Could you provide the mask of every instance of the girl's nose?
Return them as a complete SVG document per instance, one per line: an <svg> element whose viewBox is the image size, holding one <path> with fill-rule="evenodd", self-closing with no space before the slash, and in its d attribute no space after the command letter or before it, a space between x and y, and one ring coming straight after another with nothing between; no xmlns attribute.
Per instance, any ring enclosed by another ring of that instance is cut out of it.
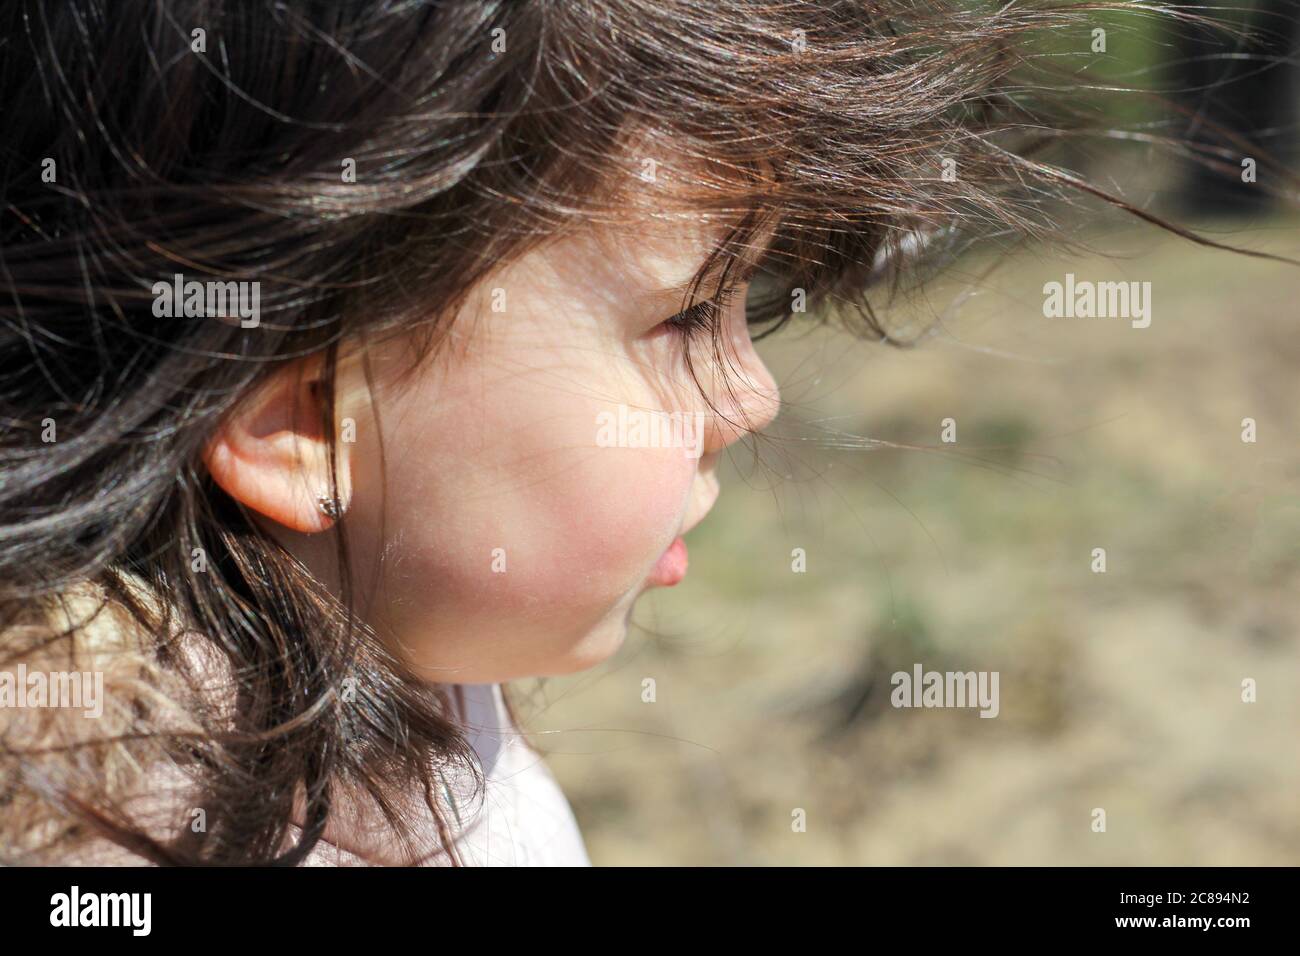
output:
<svg viewBox="0 0 1300 956"><path fill-rule="evenodd" d="M713 392L715 411L711 416L711 426L708 431L705 450L711 452L720 450L734 443L747 434L761 430L776 418L780 405L779 387L747 337L737 354L729 355L724 368L715 370L717 385Z"/></svg>

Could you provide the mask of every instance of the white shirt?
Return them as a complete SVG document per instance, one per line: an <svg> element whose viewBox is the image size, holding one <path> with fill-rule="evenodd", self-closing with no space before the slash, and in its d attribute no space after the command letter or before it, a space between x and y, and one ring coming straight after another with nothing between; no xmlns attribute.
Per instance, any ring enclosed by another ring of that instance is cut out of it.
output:
<svg viewBox="0 0 1300 956"><path fill-rule="evenodd" d="M466 709L466 734L479 758L485 779L485 793L470 801L468 789L455 794L455 809L463 826L457 845L467 866L591 866L585 845L568 802L543 759L528 743L506 713L501 684L460 685Z"/></svg>

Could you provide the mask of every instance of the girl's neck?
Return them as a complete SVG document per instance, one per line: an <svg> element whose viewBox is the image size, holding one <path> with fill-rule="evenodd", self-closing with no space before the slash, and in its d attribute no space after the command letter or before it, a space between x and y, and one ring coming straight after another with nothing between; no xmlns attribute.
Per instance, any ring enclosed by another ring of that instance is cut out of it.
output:
<svg viewBox="0 0 1300 956"><path fill-rule="evenodd" d="M449 862L443 848L444 840L423 793L412 793L402 796L399 805L410 826L415 846L406 850L393 836L392 828L371 799L353 793L337 796L318 848L311 858L331 863L336 855L345 863L393 866ZM455 711L453 716L463 729L485 780L490 779L501 755L504 736L520 733L507 709L501 684L449 685L447 689ZM474 780L462 769L434 771L434 799L453 840L473 825L480 796ZM295 841L304 818L302 801L295 811Z"/></svg>

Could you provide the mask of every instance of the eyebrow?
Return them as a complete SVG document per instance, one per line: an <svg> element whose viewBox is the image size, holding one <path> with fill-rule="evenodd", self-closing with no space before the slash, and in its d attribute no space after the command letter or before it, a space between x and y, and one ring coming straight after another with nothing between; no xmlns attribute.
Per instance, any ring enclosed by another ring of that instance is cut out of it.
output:
<svg viewBox="0 0 1300 956"><path fill-rule="evenodd" d="M741 253L724 254L714 258L712 263L701 277L698 270L685 280L667 287L651 290L644 295L646 299L672 308L687 307L691 304L687 299L695 288L704 289L727 273L728 268L732 269L730 284L740 284L750 280L757 273L759 264L766 255L775 236L775 230L763 229L754 234L754 239L762 239L762 242L748 242Z"/></svg>

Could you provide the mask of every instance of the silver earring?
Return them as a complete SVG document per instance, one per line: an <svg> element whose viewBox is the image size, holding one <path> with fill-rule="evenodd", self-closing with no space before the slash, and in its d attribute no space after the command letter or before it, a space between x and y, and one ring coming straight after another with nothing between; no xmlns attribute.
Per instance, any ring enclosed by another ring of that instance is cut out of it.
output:
<svg viewBox="0 0 1300 956"><path fill-rule="evenodd" d="M344 510L337 498L328 494L322 493L317 498L319 510L329 519L336 521L342 516Z"/></svg>

